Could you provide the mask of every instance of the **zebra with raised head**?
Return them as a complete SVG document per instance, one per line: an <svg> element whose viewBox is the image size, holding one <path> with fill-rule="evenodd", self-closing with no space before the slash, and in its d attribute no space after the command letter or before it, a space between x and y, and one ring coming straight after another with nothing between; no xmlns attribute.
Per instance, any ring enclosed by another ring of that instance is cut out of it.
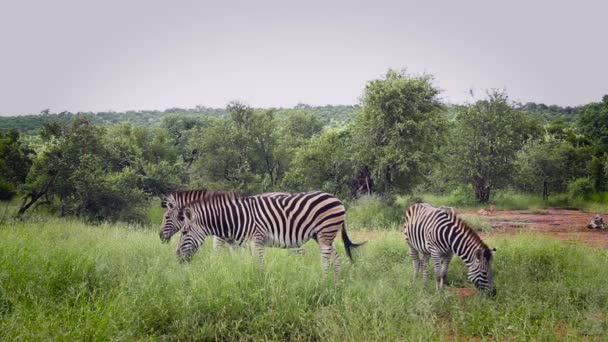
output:
<svg viewBox="0 0 608 342"><path fill-rule="evenodd" d="M185 223L177 252L181 261L189 261L207 237L211 235L234 241L239 245L246 241L251 241L254 253L260 265L262 264L265 247L291 248L301 247L310 238L316 240L320 247L323 269L326 270L332 263L337 273L340 269L340 259L332 242L340 231L348 257L352 260L352 249L361 245L351 242L346 232L345 223L345 209L341 201L333 195L323 192L307 192L276 196L243 196L233 193L216 193L200 201L192 203L177 211L177 219Z"/></svg>
<svg viewBox="0 0 608 342"><path fill-rule="evenodd" d="M405 238L409 247L416 277L422 271L424 280L428 277L427 265L430 257L433 262L435 272L437 289L442 289L447 280L448 266L454 254L460 257L468 268L468 279L480 290L492 295L496 294L492 275L491 264L493 252L467 224L456 216L454 211L435 207L426 203L418 203L409 207L406 212L404 230Z"/></svg>
<svg viewBox="0 0 608 342"><path fill-rule="evenodd" d="M173 235L182 229L182 223L176 219L177 209L184 207L189 204L203 200L209 196L212 192L200 189L202 190L187 190L175 191L167 194L161 203L161 207L166 208L163 218L160 234L160 238L163 243L168 243ZM213 240L213 245L214 249L221 249L228 243L233 249L239 247L229 240L225 240L220 237L215 236ZM275 192L267 193L256 196L275 196L286 195L289 193ZM297 249L289 252L296 254L304 254L304 249Z"/></svg>

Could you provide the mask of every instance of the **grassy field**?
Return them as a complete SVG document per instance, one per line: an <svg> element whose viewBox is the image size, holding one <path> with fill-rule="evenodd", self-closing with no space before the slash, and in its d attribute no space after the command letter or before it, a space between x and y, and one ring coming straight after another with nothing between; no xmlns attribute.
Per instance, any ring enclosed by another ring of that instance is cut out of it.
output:
<svg viewBox="0 0 608 342"><path fill-rule="evenodd" d="M400 232L352 231L354 241L369 240L358 252L355 265L343 260L343 272L337 280L331 273L323 277L320 271L319 253L314 242L308 243L305 257L291 256L284 250L269 250L264 271L260 272L247 251L212 251L208 242L189 265L178 265L174 253L175 244L161 245L156 230L109 224L90 226L74 220L33 216L24 222L7 220L0 227L0 340L136 340L143 339L184 340L197 339L252 340L406 340L533 339L537 340L578 339L605 340L608 332L608 255L606 251L578 245L567 245L549 238L530 234L495 237L487 241L498 249L494 264L498 294L494 299L476 295L460 298L451 289L441 293L435 291L433 282L413 281L411 266ZM462 264L454 259L449 275L451 288L470 287ZM346 259L340 242L340 254Z"/></svg>

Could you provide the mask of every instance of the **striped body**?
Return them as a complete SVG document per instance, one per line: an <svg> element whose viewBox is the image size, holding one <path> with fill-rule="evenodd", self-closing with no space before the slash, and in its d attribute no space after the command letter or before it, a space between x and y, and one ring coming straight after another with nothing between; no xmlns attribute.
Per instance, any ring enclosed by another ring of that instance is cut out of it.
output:
<svg viewBox="0 0 608 342"><path fill-rule="evenodd" d="M166 197L161 205L165 208L167 208L163 217L163 221L161 227L160 237L162 242L165 243L169 242L172 236L182 229L182 224L176 218L177 211L171 209L177 209L182 208L192 203L203 201L214 192L204 190L187 190L183 191L178 191L171 193ZM223 239L220 237L215 236L213 243L214 249L222 249L227 243L234 249L239 247L232 241ZM263 197L269 197L288 194L287 193L275 192L266 193L256 196ZM303 249L299 249L292 252L296 254L304 254Z"/></svg>
<svg viewBox="0 0 608 342"><path fill-rule="evenodd" d="M442 288L447 279L447 274L449 263L453 255L459 256L464 262L468 269L468 277L478 289L492 293L495 293L491 269L492 251L466 223L459 219L453 211L442 208L436 208L426 203L418 203L409 207L406 213L404 232L406 241L409 247L416 275L422 271L423 278L427 278L427 265L429 258L433 261L438 288Z"/></svg>
<svg viewBox="0 0 608 342"><path fill-rule="evenodd" d="M189 260L209 235L216 236L240 245L251 240L256 256L261 264L264 247L298 248L310 239L316 240L320 246L324 270L332 263L338 272L341 263L332 243L340 231L350 258L350 249L357 246L349 240L345 230L345 209L341 201L331 194L320 192L291 194L278 194L271 196L259 196L243 197L230 193L218 193L203 201L190 204L180 211L184 216L178 218L185 221L185 225L178 249L180 259Z"/></svg>

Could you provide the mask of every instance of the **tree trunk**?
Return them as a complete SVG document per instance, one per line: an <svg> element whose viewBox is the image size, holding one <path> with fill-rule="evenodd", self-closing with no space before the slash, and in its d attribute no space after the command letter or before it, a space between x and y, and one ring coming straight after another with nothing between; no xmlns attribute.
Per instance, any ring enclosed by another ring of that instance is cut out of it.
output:
<svg viewBox="0 0 608 342"><path fill-rule="evenodd" d="M28 209L42 197L46 195L50 187L56 178L55 174L45 185L42 189L38 192L34 190L32 191L23 198L22 204L17 214L18 216L22 216L25 212ZM31 201L27 202L27 200L29 197Z"/></svg>
<svg viewBox="0 0 608 342"><path fill-rule="evenodd" d="M489 201L490 195L490 187L485 185L485 182L481 181L479 181L474 185L476 197L480 203L486 203Z"/></svg>
<svg viewBox="0 0 608 342"><path fill-rule="evenodd" d="M549 196L548 189L548 184L546 180L543 180L543 200L546 201L547 201Z"/></svg>
<svg viewBox="0 0 608 342"><path fill-rule="evenodd" d="M374 190L374 186L372 177L368 167L364 166L358 173L356 177L350 182L351 195L355 198L357 198L363 195L367 195L371 194Z"/></svg>

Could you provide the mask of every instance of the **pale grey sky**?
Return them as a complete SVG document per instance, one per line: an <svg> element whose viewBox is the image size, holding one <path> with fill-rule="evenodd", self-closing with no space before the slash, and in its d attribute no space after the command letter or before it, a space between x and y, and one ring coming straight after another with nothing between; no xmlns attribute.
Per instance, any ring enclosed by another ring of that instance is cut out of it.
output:
<svg viewBox="0 0 608 342"><path fill-rule="evenodd" d="M358 103L366 81L383 76L388 68L407 68L411 73L433 73L445 101L467 102L470 87L480 94L487 88L505 88L514 100L564 105L577 105L600 100L608 91L608 1L519 1L257 1L198 1L58 0L52 1L2 0L0 7L0 115L35 113L48 107L53 111L92 111L205 106L224 107L229 100L239 99L255 107L292 106L300 102L314 105Z"/></svg>

